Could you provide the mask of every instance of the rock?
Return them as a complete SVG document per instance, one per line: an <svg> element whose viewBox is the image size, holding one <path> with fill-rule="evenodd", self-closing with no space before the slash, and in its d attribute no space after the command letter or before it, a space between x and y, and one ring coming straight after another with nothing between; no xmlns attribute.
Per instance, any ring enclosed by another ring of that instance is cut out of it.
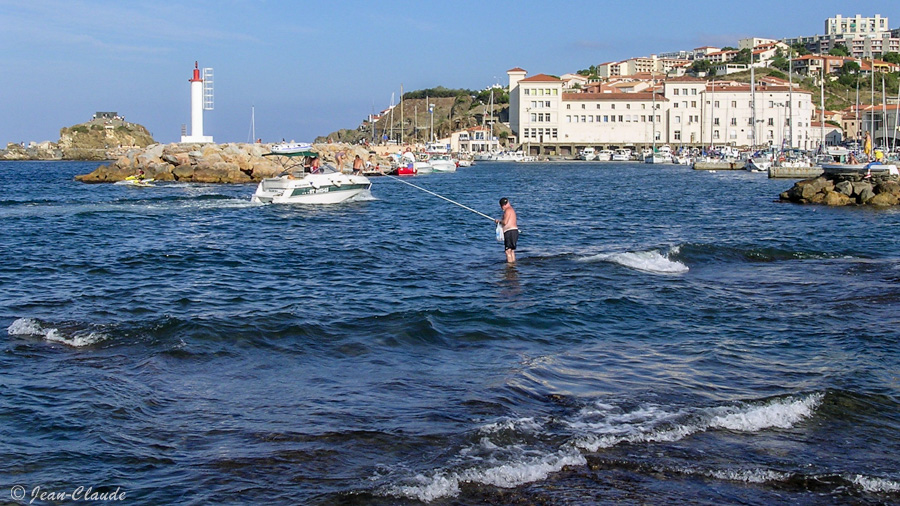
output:
<svg viewBox="0 0 900 506"><path fill-rule="evenodd" d="M873 184L863 181L852 182L853 192L850 196L855 196L859 197L865 189L866 190L873 191Z"/></svg>
<svg viewBox="0 0 900 506"><path fill-rule="evenodd" d="M175 167L172 171L172 173L176 180L183 181L191 181L193 177L194 170L194 166L188 163L189 164L181 164Z"/></svg>
<svg viewBox="0 0 900 506"><path fill-rule="evenodd" d="M835 184L835 190L849 197L853 194L853 187L851 183L847 181L843 181Z"/></svg>
<svg viewBox="0 0 900 506"><path fill-rule="evenodd" d="M865 204L871 200L875 195L871 185L868 185L868 187L864 187L858 192L857 197L857 202L861 204Z"/></svg>
<svg viewBox="0 0 900 506"><path fill-rule="evenodd" d="M888 193L900 198L900 182L894 181L882 181L876 185L874 190L876 194Z"/></svg>
<svg viewBox="0 0 900 506"><path fill-rule="evenodd" d="M900 204L900 199L892 193L884 192L875 195L865 203L870 205L882 207L891 206L895 206Z"/></svg>
<svg viewBox="0 0 900 506"><path fill-rule="evenodd" d="M856 203L851 197L837 191L831 191L826 193L822 202L823 203L830 206L844 206Z"/></svg>

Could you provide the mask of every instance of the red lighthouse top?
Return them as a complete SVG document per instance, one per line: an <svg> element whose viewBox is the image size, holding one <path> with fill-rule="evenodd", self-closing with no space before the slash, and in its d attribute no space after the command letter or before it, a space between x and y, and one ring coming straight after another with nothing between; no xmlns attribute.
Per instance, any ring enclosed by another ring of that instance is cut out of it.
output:
<svg viewBox="0 0 900 506"><path fill-rule="evenodd" d="M188 82L202 82L202 80L200 76L200 72L198 67L198 63L199 62L195 61L195 67L193 71L193 78Z"/></svg>

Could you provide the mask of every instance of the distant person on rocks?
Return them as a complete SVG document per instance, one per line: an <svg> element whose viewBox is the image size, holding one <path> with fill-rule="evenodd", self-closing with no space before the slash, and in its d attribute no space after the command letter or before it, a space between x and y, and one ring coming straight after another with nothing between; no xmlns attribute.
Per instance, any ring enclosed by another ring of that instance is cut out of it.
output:
<svg viewBox="0 0 900 506"><path fill-rule="evenodd" d="M494 222L502 226L503 231L505 252L508 263L516 263L515 252L517 245L518 234L517 221L517 216L515 211L509 202L508 198L504 197L499 200L500 207L503 211L502 217Z"/></svg>

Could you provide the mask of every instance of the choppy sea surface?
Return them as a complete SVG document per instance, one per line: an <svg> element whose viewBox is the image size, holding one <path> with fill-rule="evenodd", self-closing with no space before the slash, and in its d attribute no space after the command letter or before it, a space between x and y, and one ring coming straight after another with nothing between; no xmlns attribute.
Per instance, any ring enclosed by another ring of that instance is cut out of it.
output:
<svg viewBox="0 0 900 506"><path fill-rule="evenodd" d="M520 214L518 264L508 267L492 221L394 179L374 178L370 195L329 207L251 205L252 185L159 184L148 188L77 183L71 177L94 170L96 163L0 161L0 336L0 501L48 503L47 493L73 494L81 487L143 504L269 503L274 504L898 504L900 494L900 210L800 206L776 201L792 183L742 171L709 173L676 166L601 163L489 164L404 180L492 216L499 216L498 198L507 196Z"/></svg>

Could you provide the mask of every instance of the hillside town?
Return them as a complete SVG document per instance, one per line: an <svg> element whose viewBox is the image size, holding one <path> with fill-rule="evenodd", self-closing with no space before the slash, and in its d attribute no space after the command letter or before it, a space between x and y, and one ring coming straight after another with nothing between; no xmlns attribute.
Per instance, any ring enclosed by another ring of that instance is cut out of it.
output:
<svg viewBox="0 0 900 506"><path fill-rule="evenodd" d="M738 40L736 47L702 47L602 63L581 71L556 76L515 67L507 71L509 109L492 107L480 125L460 129L433 141L447 145L452 152L495 152L504 149L519 149L524 156L573 158L586 151L611 153L620 148L635 151L667 145L671 149L699 149L721 146L748 149L796 149L809 151L853 141L861 144L867 133L875 144L892 150L897 143L898 93L885 94L885 76L896 91L900 60L900 29L890 29L887 17L834 17L826 19L824 34L775 40L755 37ZM859 90L862 82L865 100L837 110L825 109L824 85L851 73ZM387 135L387 120L394 106L369 119L378 123L374 129L366 122L362 128L385 133L376 139L403 143L400 137ZM506 127L511 133L499 139L494 130Z"/></svg>

